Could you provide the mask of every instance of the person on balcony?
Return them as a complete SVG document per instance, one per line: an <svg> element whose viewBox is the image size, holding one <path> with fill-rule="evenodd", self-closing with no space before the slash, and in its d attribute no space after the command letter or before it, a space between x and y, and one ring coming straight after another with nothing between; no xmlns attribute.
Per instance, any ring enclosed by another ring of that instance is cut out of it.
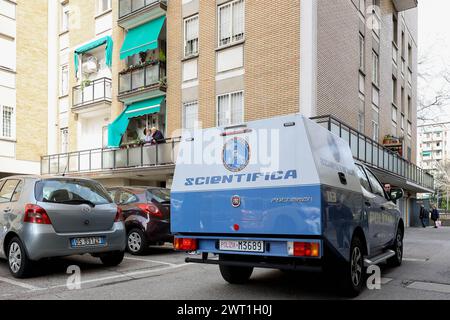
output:
<svg viewBox="0 0 450 320"><path fill-rule="evenodd" d="M152 142L152 144L158 144L165 143L165 138L162 132L155 127L154 126L151 130Z"/></svg>
<svg viewBox="0 0 450 320"><path fill-rule="evenodd" d="M160 131L156 128L154 127L150 129L146 127L145 132L144 145L148 146L149 145L153 145L160 144L165 142L165 140L164 136L161 131Z"/></svg>

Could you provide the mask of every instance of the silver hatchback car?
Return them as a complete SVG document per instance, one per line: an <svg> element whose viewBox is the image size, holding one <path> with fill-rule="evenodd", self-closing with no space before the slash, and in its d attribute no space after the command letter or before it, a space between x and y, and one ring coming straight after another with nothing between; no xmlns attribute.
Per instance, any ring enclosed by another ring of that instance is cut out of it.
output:
<svg viewBox="0 0 450 320"><path fill-rule="evenodd" d="M83 254L90 254L101 259L104 265L115 266L122 262L126 246L126 233L121 210L115 205L107 192L101 184L92 180L63 177L51 178L46 178L34 176L19 176L0 179L0 258L6 258L11 272L14 277L21 278L29 276L34 262L46 258L59 257Z"/></svg>

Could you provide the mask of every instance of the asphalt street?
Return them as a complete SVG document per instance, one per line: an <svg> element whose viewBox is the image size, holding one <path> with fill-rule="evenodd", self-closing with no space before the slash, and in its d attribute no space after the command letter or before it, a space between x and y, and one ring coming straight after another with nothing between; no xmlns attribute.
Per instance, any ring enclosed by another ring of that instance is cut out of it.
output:
<svg viewBox="0 0 450 320"><path fill-rule="evenodd" d="M341 299L333 282L328 281L321 273L286 273L276 270L256 270L248 284L240 286L228 285L221 277L217 266L190 264L183 263L187 254L174 252L170 246L162 248L151 248L146 255L136 257L128 255L120 266L113 268L104 268L98 259L87 256L83 256L55 259L40 263L33 278L22 280L14 279L9 273L5 259L0 261L0 299L73 299L77 300L110 299L122 300L126 299L191 300L214 300L229 299L233 300L322 299ZM392 269L382 266L382 284L379 290L366 290L356 299L395 300L407 299L434 300L450 300L450 228L407 229L405 240L405 260L400 268ZM70 290L67 286L67 280L74 280L67 273L67 268L75 265L81 269L81 288Z"/></svg>

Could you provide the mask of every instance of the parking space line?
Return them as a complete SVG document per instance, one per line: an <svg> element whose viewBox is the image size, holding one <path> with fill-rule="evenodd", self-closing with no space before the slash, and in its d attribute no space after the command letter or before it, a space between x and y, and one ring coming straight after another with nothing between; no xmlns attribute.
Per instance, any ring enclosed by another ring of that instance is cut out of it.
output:
<svg viewBox="0 0 450 320"><path fill-rule="evenodd" d="M427 262L429 259L412 258L403 258L404 261L411 262Z"/></svg>
<svg viewBox="0 0 450 320"><path fill-rule="evenodd" d="M0 282L8 283L9 284L20 287L24 289L30 290L33 291L37 290L41 290L41 288L34 286L21 282L14 280L13 280L6 278L0 277Z"/></svg>
<svg viewBox="0 0 450 320"><path fill-rule="evenodd" d="M167 265L172 266L176 266L177 264L170 263L166 262L151 260L146 259L142 258L126 257L123 258L127 260L140 261L152 263Z"/></svg>
<svg viewBox="0 0 450 320"><path fill-rule="evenodd" d="M184 267L192 265L190 264L181 264L179 265L173 265L168 267L157 269L139 271L127 273L125 273L113 276L110 276L102 278L94 279L79 282L81 286L82 285L92 283L118 279L123 278L127 278L127 277L132 279L136 276L144 275L153 273L166 271ZM62 285L53 286L42 290L46 290L62 288L66 287L66 284Z"/></svg>

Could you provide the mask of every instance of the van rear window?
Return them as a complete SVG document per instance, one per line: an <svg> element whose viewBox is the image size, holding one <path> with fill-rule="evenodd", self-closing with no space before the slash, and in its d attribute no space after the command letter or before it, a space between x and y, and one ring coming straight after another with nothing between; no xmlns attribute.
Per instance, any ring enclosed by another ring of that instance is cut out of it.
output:
<svg viewBox="0 0 450 320"><path fill-rule="evenodd" d="M73 205L85 204L98 205L108 204L112 203L112 199L103 186L96 182L84 180L64 179L51 179L47 180L43 180L36 183L35 192L35 197L38 202L45 202L66 204Z"/></svg>

